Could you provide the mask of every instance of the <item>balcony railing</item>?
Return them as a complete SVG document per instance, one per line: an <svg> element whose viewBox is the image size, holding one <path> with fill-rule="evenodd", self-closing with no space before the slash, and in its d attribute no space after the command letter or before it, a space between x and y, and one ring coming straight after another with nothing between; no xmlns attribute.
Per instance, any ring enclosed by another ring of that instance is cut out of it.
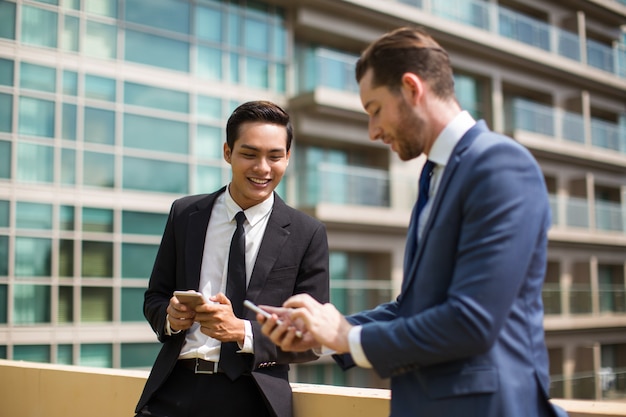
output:
<svg viewBox="0 0 626 417"><path fill-rule="evenodd" d="M336 279L332 279L330 283L330 298L332 303L344 314L351 314L368 309L372 308L382 303L388 302L393 299L393 284L391 280L360 280L348 279L344 280Z"/></svg>
<svg viewBox="0 0 626 417"><path fill-rule="evenodd" d="M553 139L558 139L581 144L587 144L593 147L612 150L626 154L626 128L619 125L595 118L590 119L591 138L587 141L585 137L585 121L583 116L576 113L560 110L553 107L523 99L517 98L512 101L512 128L540 134Z"/></svg>
<svg viewBox="0 0 626 417"><path fill-rule="evenodd" d="M578 34L564 30L545 22L493 3L479 0L449 0L445 1L401 0L390 0L410 5L443 18L481 29L555 54L615 75L622 78L626 78L626 45L616 42L611 46L590 39L586 41L585 61L581 52L581 40Z"/></svg>
<svg viewBox="0 0 626 417"><path fill-rule="evenodd" d="M549 197L552 214L552 224L557 227L561 226L590 229L590 219L589 202L587 198L559 196L551 195ZM595 230L621 232L626 234L626 209L621 203L604 201L595 201L594 207L595 215L594 221L595 225ZM565 217L563 219L561 213L565 213Z"/></svg>
<svg viewBox="0 0 626 417"><path fill-rule="evenodd" d="M554 283L545 283L543 287L542 294L545 315L554 315L569 314L578 315L582 314L587 315L594 314L593 307L594 297L597 297L599 310L596 314L601 314L612 313L621 314L626 313L626 289L624 285L600 285L598 292L595 295L590 284L573 284L566 288L562 288L560 284ZM569 299L569 310L565 312L561 301L563 295Z"/></svg>
<svg viewBox="0 0 626 417"><path fill-rule="evenodd" d="M311 91L320 86L342 91L358 93L358 85L355 79L354 72L357 56L319 47L320 48L304 48L298 52L305 56L297 62L302 62L301 66L298 70L298 83L297 88L299 92L304 92Z"/></svg>

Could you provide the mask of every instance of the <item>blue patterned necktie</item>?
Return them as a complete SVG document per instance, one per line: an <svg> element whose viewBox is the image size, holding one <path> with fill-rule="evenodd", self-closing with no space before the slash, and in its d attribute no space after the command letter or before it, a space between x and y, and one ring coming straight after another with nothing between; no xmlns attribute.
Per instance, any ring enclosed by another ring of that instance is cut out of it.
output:
<svg viewBox="0 0 626 417"><path fill-rule="evenodd" d="M417 248L419 224L419 217L428 200L431 180L433 170L436 165L433 161L427 160L422 169L419 182L418 198L413 210L409 227L408 232L405 256L405 271L407 271L414 257Z"/></svg>

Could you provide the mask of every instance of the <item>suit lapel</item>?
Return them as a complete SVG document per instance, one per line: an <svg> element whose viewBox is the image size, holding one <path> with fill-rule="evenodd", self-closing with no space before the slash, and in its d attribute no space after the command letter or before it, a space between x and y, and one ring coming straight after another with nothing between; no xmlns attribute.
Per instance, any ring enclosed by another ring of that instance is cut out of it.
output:
<svg viewBox="0 0 626 417"><path fill-rule="evenodd" d="M404 276L402 288L402 294L406 291L409 285L417 274L417 269L427 242L429 233L436 218L439 213L439 209L446 195L450 183L465 152L471 145L476 137L480 134L489 131L485 123L482 119L475 124L459 141L453 150L446 166L436 195L432 203L429 216L423 230L422 238L418 245L416 254L410 265L409 270L404 272Z"/></svg>
<svg viewBox="0 0 626 417"><path fill-rule="evenodd" d="M185 245L186 279L188 288L196 289L199 287L201 266L207 230L209 221L214 203L218 195L224 192L226 187L223 188L201 200L196 203L196 211L190 213L188 223L187 235Z"/></svg>
<svg viewBox="0 0 626 417"><path fill-rule="evenodd" d="M254 301L263 288L268 275L282 251L282 248L290 234L287 228L291 222L291 220L287 206L281 198L274 194L275 198L272 210L259 250L248 287L247 291L246 298Z"/></svg>

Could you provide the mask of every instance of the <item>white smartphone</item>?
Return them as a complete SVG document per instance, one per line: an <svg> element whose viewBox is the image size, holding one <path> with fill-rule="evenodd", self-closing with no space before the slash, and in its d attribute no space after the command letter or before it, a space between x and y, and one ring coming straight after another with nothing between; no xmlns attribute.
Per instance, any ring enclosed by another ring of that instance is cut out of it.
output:
<svg viewBox="0 0 626 417"><path fill-rule="evenodd" d="M201 293L197 291L175 291L174 294L180 303L184 304L192 308L205 303L205 299Z"/></svg>
<svg viewBox="0 0 626 417"><path fill-rule="evenodd" d="M244 306L250 309L255 312L260 314L267 318L271 318L271 314L268 312L262 309L250 301L249 300L245 300L244 302ZM296 334L295 332L296 337L302 337L302 333L300 330L296 330ZM282 320L278 319L276 324L282 324Z"/></svg>

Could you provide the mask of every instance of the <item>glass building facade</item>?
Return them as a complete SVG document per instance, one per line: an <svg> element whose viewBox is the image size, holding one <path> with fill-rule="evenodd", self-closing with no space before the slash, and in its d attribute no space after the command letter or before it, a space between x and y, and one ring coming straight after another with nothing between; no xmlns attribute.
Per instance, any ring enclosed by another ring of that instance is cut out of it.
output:
<svg viewBox="0 0 626 417"><path fill-rule="evenodd" d="M248 100L269 99L286 107L294 120L295 138L291 165L277 191L288 203L319 218L328 226L332 300L343 313L357 312L394 298L400 289L405 231L415 198L420 160L404 164L384 146L368 140L367 121L359 102L353 67L360 52L375 36L389 29L389 23L419 25L440 32L454 68L456 93L462 108L530 148L542 167L551 199L553 218L544 295L546 334L551 362L552 396L564 398L626 398L626 171L626 32L626 12L623 1L566 6L555 0L524 5L509 0L390 0L377 2L330 0L311 2L264 0L0 0L0 358L104 367L149 369L160 346L142 314L143 296L171 203L181 195L210 192L228 183L231 167L222 159L225 121L236 106ZM360 369L344 373L328 359L292 367L291 381L386 388L387 384L372 371Z"/></svg>

